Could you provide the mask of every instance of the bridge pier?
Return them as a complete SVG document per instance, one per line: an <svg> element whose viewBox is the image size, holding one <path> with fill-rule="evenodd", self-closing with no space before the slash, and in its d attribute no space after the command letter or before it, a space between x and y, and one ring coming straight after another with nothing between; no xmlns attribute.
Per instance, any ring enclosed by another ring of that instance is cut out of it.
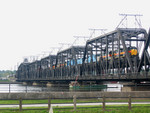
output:
<svg viewBox="0 0 150 113"><path fill-rule="evenodd" d="M47 82L46 85L48 87L68 87L69 85L69 83L67 82Z"/></svg>
<svg viewBox="0 0 150 113"><path fill-rule="evenodd" d="M35 86L40 85L40 83L38 82L33 82L32 85Z"/></svg>
<svg viewBox="0 0 150 113"><path fill-rule="evenodd" d="M53 86L55 84L50 83L52 82L47 82L46 86L49 87Z"/></svg>
<svg viewBox="0 0 150 113"><path fill-rule="evenodd" d="M34 83L30 82L22 82L23 85L32 85Z"/></svg>
<svg viewBox="0 0 150 113"><path fill-rule="evenodd" d="M29 84L26 82L21 83L24 85L25 85Z"/></svg>

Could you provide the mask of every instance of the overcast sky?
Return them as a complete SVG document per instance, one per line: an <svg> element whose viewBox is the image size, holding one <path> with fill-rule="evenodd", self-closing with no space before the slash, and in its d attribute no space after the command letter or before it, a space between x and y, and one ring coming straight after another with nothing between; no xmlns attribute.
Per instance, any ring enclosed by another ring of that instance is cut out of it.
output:
<svg viewBox="0 0 150 113"><path fill-rule="evenodd" d="M40 54L44 51L51 51L51 47L56 47L60 46L59 43L73 43L75 39L73 36L90 36L89 28L101 28L108 29L108 31L114 30L119 23L122 17L118 15L123 13L132 14L142 14L143 16L141 17L142 25L147 31L150 26L150 15L149 1L147 0L87 0L0 0L0 60L0 70L12 70L16 68L16 65L22 62L24 57L32 56L36 56Z"/></svg>

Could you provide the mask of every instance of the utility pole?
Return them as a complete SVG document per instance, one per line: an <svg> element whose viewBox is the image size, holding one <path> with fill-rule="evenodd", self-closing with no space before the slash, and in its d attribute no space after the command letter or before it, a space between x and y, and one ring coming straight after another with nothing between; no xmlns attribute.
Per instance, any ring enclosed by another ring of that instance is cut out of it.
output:
<svg viewBox="0 0 150 113"><path fill-rule="evenodd" d="M78 40L82 38L82 40L83 38L85 42L91 37L85 36L72 36L76 39L75 40L72 45L72 46L75 45L75 44Z"/></svg>
<svg viewBox="0 0 150 113"><path fill-rule="evenodd" d="M61 45L58 51L59 53L61 51L64 46L64 45L68 45L68 47L72 44L69 43L58 43Z"/></svg>
<svg viewBox="0 0 150 113"><path fill-rule="evenodd" d="M60 47L52 47L50 48L51 50L50 56L53 52L53 54L57 54L58 51L55 51L60 49Z"/></svg>
<svg viewBox="0 0 150 113"><path fill-rule="evenodd" d="M134 23L135 27L135 29L137 24L140 29L142 26L140 17L144 15L138 14L120 14L118 15L123 17L120 22L116 28L120 28L118 27L123 26L126 28L128 27L128 18L131 17L134 19Z"/></svg>
<svg viewBox="0 0 150 113"><path fill-rule="evenodd" d="M60 43L59 44L64 46L65 45L69 46L68 47L72 45L69 43Z"/></svg>
<svg viewBox="0 0 150 113"><path fill-rule="evenodd" d="M93 34L95 38L95 33L96 31L100 31L102 33L100 34L105 34L105 31L107 31L107 29L90 29L92 28L88 29L93 32L90 34L90 40L93 36Z"/></svg>

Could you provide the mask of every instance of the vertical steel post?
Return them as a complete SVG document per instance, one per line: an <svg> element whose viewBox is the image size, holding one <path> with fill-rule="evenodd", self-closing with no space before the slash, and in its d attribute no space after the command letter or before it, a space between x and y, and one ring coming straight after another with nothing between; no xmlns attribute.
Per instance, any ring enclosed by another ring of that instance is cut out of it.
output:
<svg viewBox="0 0 150 113"><path fill-rule="evenodd" d="M126 57L130 67L131 73L133 73L133 63L131 62L131 58L130 57L127 49L125 44L125 40L121 35L120 31L118 31L120 40L121 40L123 47L123 48L125 52Z"/></svg>
<svg viewBox="0 0 150 113"><path fill-rule="evenodd" d="M113 33L112 42L112 72L114 78L114 35Z"/></svg>
<svg viewBox="0 0 150 113"><path fill-rule="evenodd" d="M119 64L118 69L118 73L120 79L120 67L121 63L120 62L120 37L121 35L119 33L118 42L118 49L119 55L118 66Z"/></svg>
<svg viewBox="0 0 150 113"><path fill-rule="evenodd" d="M101 60L103 56L102 53L103 49L102 44L102 37L101 39L101 43L100 41L101 45L101 53L100 58ZM103 72L101 72L105 70L102 70L102 62L100 61L101 68L100 69L100 70L102 76Z"/></svg>
<svg viewBox="0 0 150 113"><path fill-rule="evenodd" d="M105 77L107 75L108 77L108 37L104 37L106 38L106 52L105 50L106 54L106 64L105 71L106 69Z"/></svg>
<svg viewBox="0 0 150 113"><path fill-rule="evenodd" d="M95 68L95 74L97 75L98 74L97 71L97 66L98 68L97 63L97 47L98 49L97 44L97 40L95 41L96 45L96 53L95 57L96 59L95 66L96 70Z"/></svg>
<svg viewBox="0 0 150 113"><path fill-rule="evenodd" d="M137 72L140 72L143 64L144 60L145 51L148 49L150 41L150 30L149 28L149 33L147 33L149 34L145 33L146 36L145 37L147 38L145 43L144 44L144 48L142 53L140 62L138 68ZM149 57L148 58L149 60Z"/></svg>

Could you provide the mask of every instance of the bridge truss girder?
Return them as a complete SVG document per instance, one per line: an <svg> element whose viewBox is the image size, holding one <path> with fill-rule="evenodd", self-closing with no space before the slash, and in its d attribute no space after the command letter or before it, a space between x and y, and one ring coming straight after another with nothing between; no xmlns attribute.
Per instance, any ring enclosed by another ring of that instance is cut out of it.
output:
<svg viewBox="0 0 150 113"><path fill-rule="evenodd" d="M119 28L114 31L95 38L88 41L87 42L85 47L74 46L62 51L58 52L57 55L52 56L52 55L42 59L40 61L36 61L31 63L22 63L19 67L17 72L17 76L18 80L23 81L71 81L77 79L81 81L86 81L115 80L149 80L150 78L147 77L147 74L150 68L150 60L148 47L150 42L150 31L148 35L145 30L140 28L138 29L123 29ZM133 55L129 52L129 48L134 46L137 50L137 55ZM77 62L83 60L79 63Z"/></svg>
<svg viewBox="0 0 150 113"><path fill-rule="evenodd" d="M150 46L150 29L146 39L147 38L144 46L144 48L142 53L140 62L139 61L138 72L140 72L142 68L143 65L145 67L145 70L149 71L149 68L150 68L150 57L148 52L148 47ZM147 63L148 62L148 63ZM147 65L148 64L148 65Z"/></svg>
<svg viewBox="0 0 150 113"><path fill-rule="evenodd" d="M76 65L80 64L78 62L79 60L82 61L82 59L84 52L85 47L83 46L73 46L65 50L58 52L57 55L56 65L55 74L56 77L60 77L62 78L66 76L68 77L71 76L75 76L73 75L78 74L78 70L81 70L77 67L81 67Z"/></svg>
<svg viewBox="0 0 150 113"><path fill-rule="evenodd" d="M118 75L129 74L137 73L140 59L140 53L145 50L139 48L143 47L147 39L147 34L145 30L140 28L138 29L127 29L119 28L114 31L99 37L93 39L89 41L87 41L84 55L83 60L84 63L83 66L86 67L87 63L89 63L96 67L94 71L93 72L92 71L93 75L99 75L103 76L112 75L110 76ZM128 48L133 46L137 48L138 53L139 54L134 56L130 55ZM84 68L83 76L84 75L89 74L87 70L86 71L87 68ZM117 57L113 55L117 53ZM110 51L112 55L110 58ZM122 52L124 52L123 56L122 53ZM95 59L92 58L96 57L95 58Z"/></svg>

